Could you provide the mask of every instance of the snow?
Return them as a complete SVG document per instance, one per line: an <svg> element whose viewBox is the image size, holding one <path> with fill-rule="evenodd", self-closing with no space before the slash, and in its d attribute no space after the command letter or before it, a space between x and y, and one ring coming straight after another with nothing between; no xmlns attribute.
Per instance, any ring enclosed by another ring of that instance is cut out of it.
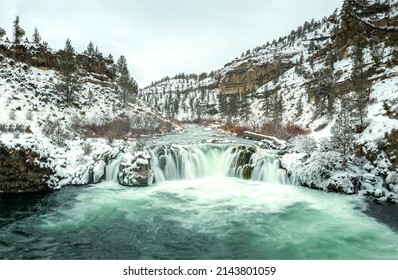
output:
<svg viewBox="0 0 398 280"><path fill-rule="evenodd" d="M102 158L106 153L110 158L115 158L119 150L134 146L135 140L116 140L112 143L103 138L82 138L73 128L74 122L78 121L82 122L99 124L124 114L131 118L149 122L153 119L164 121L159 114L142 102L132 104L128 110L111 105L117 104L118 100L110 84L103 83L99 84L93 77L87 77L88 82L83 83L83 88L76 95L80 105L78 109L75 105L69 107L62 105L62 95L54 90L54 84L57 80L56 72L52 70L44 70L29 66L26 71L22 68L26 65L4 57L0 62L0 125L7 127L12 126L12 131L2 131L0 135L0 143L12 148L18 146L35 150L42 156L48 158L46 166L55 171L55 175L48 180L52 188L57 188L71 184L89 184L89 176L92 171L94 183L99 181L103 177L106 163ZM61 143L56 143L52 135L47 135L44 131L46 126L58 122L65 138ZM86 154L84 147L90 145L90 152ZM15 131L16 126L22 126L22 131ZM27 126L33 133L23 132ZM11 112L15 112L15 116L10 117ZM88 95L89 90L93 96Z"/></svg>

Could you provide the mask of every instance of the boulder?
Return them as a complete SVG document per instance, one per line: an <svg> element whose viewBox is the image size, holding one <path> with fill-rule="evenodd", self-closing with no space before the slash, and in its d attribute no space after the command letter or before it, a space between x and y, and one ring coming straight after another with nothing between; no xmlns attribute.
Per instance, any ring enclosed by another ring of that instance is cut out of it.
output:
<svg viewBox="0 0 398 280"><path fill-rule="evenodd" d="M118 178L119 184L126 186L139 187L147 186L151 184L153 180L153 172L151 169L150 161L151 157L149 153L145 152L137 152L133 155L129 154L124 155L119 167Z"/></svg>

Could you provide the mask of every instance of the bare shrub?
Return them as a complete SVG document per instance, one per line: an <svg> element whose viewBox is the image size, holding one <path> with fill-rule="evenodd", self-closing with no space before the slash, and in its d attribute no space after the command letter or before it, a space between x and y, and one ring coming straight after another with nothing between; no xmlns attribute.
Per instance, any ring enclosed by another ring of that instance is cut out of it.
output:
<svg viewBox="0 0 398 280"><path fill-rule="evenodd" d="M82 118L78 115L74 115L73 117L72 115L71 122L70 126L72 130L77 131L81 130L81 127L82 129L83 123Z"/></svg>
<svg viewBox="0 0 398 280"><path fill-rule="evenodd" d="M143 151L146 145L146 141L148 140L144 139L146 138L141 137L137 138L135 147L137 151Z"/></svg>
<svg viewBox="0 0 398 280"><path fill-rule="evenodd" d="M90 155L92 152L93 147L92 146L90 143L84 143L83 147L83 151L84 155Z"/></svg>
<svg viewBox="0 0 398 280"><path fill-rule="evenodd" d="M221 128L232 133L236 134L238 136L243 136L243 132L245 131L249 131L250 129L251 128L240 126L235 126L231 121L227 121Z"/></svg>
<svg viewBox="0 0 398 280"><path fill-rule="evenodd" d="M9 113L9 119L11 120L15 120L16 118L16 114L14 110L11 110Z"/></svg>
<svg viewBox="0 0 398 280"><path fill-rule="evenodd" d="M60 146L64 146L65 144L66 139L68 138L68 134L67 133L62 127L58 121L57 124L54 129L52 136L51 134L51 139L53 140L56 145Z"/></svg>
<svg viewBox="0 0 398 280"><path fill-rule="evenodd" d="M284 124L276 120L274 120L274 121L266 123L261 127L260 133L271 136L277 137L278 139L287 140L293 137L301 135L305 135L309 134L309 131L302 128L301 127L294 124L288 123L289 124Z"/></svg>
<svg viewBox="0 0 398 280"><path fill-rule="evenodd" d="M48 116L42 128L43 133L53 141L56 145L60 146L64 146L65 144L66 139L68 138L68 134L62 126L59 120L52 121Z"/></svg>

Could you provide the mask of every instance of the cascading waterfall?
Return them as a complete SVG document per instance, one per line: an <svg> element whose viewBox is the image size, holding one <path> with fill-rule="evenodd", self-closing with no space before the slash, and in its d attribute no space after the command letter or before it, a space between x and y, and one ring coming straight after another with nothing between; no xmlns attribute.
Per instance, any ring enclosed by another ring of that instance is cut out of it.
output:
<svg viewBox="0 0 398 280"><path fill-rule="evenodd" d="M117 177L120 163L123 157L123 153L119 153L115 159L111 160L109 164L106 167L106 168L105 172L106 176L105 180L108 181L117 182Z"/></svg>
<svg viewBox="0 0 398 280"><path fill-rule="evenodd" d="M160 182L167 180L187 179L191 179L214 176L224 177L227 176L281 184L290 184L295 183L295 180L290 178L284 170L279 167L279 160L273 155L268 154L263 150L256 149L243 146L198 144L187 146L173 145L160 147L153 152L152 157L152 170L154 171L155 181Z"/></svg>

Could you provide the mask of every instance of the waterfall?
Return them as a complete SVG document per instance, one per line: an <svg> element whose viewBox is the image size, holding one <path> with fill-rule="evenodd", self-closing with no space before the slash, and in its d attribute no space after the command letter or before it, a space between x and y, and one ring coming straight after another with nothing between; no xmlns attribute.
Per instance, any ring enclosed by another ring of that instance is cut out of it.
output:
<svg viewBox="0 0 398 280"><path fill-rule="evenodd" d="M117 182L117 176L119 168L120 163L123 156L123 153L119 153L115 159L111 160L109 164L106 167L106 173L105 171L106 176L105 180L108 181Z"/></svg>
<svg viewBox="0 0 398 280"><path fill-rule="evenodd" d="M235 146L215 144L214 145L204 144L198 144L185 146L175 145L158 147L152 154L151 165L156 182L161 182L166 180L191 179L214 176L223 177L228 176L274 183L285 184L292 184L294 182L283 169L279 168L279 160L273 155L268 154L265 150L258 148L242 146Z"/></svg>

